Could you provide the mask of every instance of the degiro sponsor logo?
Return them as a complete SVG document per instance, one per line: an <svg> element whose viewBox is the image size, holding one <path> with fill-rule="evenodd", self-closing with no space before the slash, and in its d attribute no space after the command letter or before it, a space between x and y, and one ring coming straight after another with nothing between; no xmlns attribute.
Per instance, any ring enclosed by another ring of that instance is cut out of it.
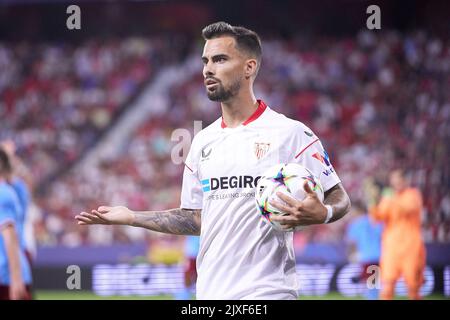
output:
<svg viewBox="0 0 450 320"><path fill-rule="evenodd" d="M222 189L245 188L255 188L261 176L254 177L252 176L231 176L229 177L223 177L213 178L201 180L202 188L205 193L212 190Z"/></svg>

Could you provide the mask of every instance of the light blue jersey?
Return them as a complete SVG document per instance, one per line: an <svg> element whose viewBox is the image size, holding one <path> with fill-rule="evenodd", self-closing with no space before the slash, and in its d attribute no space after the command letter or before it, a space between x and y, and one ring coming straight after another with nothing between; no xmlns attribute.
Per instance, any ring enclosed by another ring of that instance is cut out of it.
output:
<svg viewBox="0 0 450 320"><path fill-rule="evenodd" d="M0 230L10 223L12 223L17 228L19 215L20 215L21 207L19 199L15 191L11 186L4 182L0 182ZM7 254L3 237L0 233L0 285L10 285L10 274L8 265ZM23 250L21 248L19 256L23 280L26 284L31 284L32 277L31 276L31 271Z"/></svg>
<svg viewBox="0 0 450 320"><path fill-rule="evenodd" d="M185 253L187 257L192 258L196 258L198 254L199 248L200 237L198 236L187 236L185 246Z"/></svg>
<svg viewBox="0 0 450 320"><path fill-rule="evenodd" d="M374 222L370 220L369 216L365 215L357 218L351 222L348 228L347 235L347 239L355 244L357 250L360 263L370 263L379 261L381 249L381 245L382 225Z"/></svg>
<svg viewBox="0 0 450 320"><path fill-rule="evenodd" d="M15 191L18 197L21 207L20 211L18 215L17 224L17 230L19 237L20 242L22 249L26 249L25 235L24 228L26 218L28 210L30 199L28 188L24 180L19 178L15 178L11 184Z"/></svg>

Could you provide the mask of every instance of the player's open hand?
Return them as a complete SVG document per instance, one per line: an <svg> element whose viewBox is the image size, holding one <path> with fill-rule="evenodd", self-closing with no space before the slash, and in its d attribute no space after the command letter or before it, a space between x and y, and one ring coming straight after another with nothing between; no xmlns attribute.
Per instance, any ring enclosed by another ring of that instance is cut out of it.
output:
<svg viewBox="0 0 450 320"><path fill-rule="evenodd" d="M74 218L77 220L79 225L92 225L96 224L111 225L131 225L134 220L134 215L132 211L127 208L123 206L107 207L109 206L101 206L96 210L92 210L91 213L86 212L82 212Z"/></svg>
<svg viewBox="0 0 450 320"><path fill-rule="evenodd" d="M272 215L271 220L279 222L282 227L287 230L297 227L324 223L327 216L327 210L324 204L320 200L315 192L311 188L306 180L304 184L304 189L306 192L306 196L304 200L300 201L291 196L278 192L277 195L284 203L277 201L272 201L271 205L283 212L287 215Z"/></svg>

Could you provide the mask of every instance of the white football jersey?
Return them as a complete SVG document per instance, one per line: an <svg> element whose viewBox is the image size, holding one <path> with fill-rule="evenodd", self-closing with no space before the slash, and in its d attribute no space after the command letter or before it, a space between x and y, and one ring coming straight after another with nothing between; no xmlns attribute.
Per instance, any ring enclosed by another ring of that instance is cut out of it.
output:
<svg viewBox="0 0 450 320"><path fill-rule="evenodd" d="M296 299L298 290L293 242L293 232L282 232L272 229L261 217L256 206L255 195L256 184L262 173L268 168L279 163L300 163L315 173L320 180L325 192L340 182L327 154L317 136L301 122L290 119L266 106L263 101L259 100L259 107L248 120L236 128L227 128L221 117L195 136L185 163L181 199L181 208L192 209L202 209L201 221L200 249L197 258L197 299Z"/></svg>

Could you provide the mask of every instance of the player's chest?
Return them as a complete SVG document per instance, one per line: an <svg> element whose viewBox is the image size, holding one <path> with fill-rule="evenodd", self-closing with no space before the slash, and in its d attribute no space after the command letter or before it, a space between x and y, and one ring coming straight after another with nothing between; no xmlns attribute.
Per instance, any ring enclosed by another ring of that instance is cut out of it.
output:
<svg viewBox="0 0 450 320"><path fill-rule="evenodd" d="M201 178L215 176L215 175L226 176L241 174L256 176L260 175L264 170L270 166L278 163L287 161L285 146L285 140L282 135L273 134L273 132L236 132L236 133L220 135L203 145L200 151L199 163L198 167Z"/></svg>

